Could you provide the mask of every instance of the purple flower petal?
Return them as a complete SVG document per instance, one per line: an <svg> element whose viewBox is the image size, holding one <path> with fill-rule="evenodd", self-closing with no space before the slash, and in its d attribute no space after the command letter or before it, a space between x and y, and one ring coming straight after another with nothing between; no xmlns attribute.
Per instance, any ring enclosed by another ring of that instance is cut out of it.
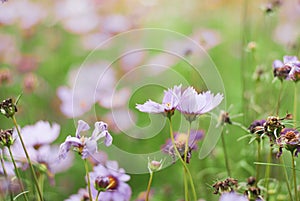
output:
<svg viewBox="0 0 300 201"><path fill-rule="evenodd" d="M279 60L275 60L273 63L273 68L280 68L280 67L284 66L283 62Z"/></svg>
<svg viewBox="0 0 300 201"><path fill-rule="evenodd" d="M283 59L283 63L286 63L284 64L289 63L298 62L298 60L297 56L284 56Z"/></svg>
<svg viewBox="0 0 300 201"><path fill-rule="evenodd" d="M89 130L90 128L88 124L82 120L79 120L78 122L78 126L76 130L76 137L79 138L80 138L80 134L79 136L80 132L81 132Z"/></svg>

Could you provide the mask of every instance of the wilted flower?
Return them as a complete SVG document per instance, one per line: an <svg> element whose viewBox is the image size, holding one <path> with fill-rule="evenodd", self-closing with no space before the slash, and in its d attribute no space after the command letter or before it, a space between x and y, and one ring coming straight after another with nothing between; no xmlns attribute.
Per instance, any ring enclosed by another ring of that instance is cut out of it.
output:
<svg viewBox="0 0 300 201"><path fill-rule="evenodd" d="M0 133L0 145L5 147L9 147L13 144L14 140L13 135L13 129L2 130L1 128Z"/></svg>
<svg viewBox="0 0 300 201"><path fill-rule="evenodd" d="M60 145L60 149L59 158L62 159L66 158L66 155L73 146L75 150L81 155L82 159L85 159L97 152L97 148L98 140L99 140L104 137L104 144L109 147L112 143L112 137L109 133L107 129L107 124L103 122L96 122L95 124L95 128L93 132L91 137L87 137L83 136L80 135L81 132L89 130L89 125L85 122L81 120L78 121L78 126L76 132L75 137L71 137L70 135L66 138L65 142Z"/></svg>
<svg viewBox="0 0 300 201"><path fill-rule="evenodd" d="M279 152L277 153L277 157L280 157L282 153L282 149L284 148L297 156L300 151L300 134L296 129L288 128L284 128L281 132L281 134L277 141L277 143L279 146Z"/></svg>
<svg viewBox="0 0 300 201"><path fill-rule="evenodd" d="M218 125L222 125L223 126L225 124L232 124L232 121L231 120L228 112L222 110L220 113L218 120Z"/></svg>
<svg viewBox="0 0 300 201"><path fill-rule="evenodd" d="M174 113L175 110L179 103L181 96L181 85L177 86L175 86L171 89L166 90L168 91L164 91L164 97L162 103L162 104L157 103L151 100L149 100L145 103L143 105L139 104L136 105L136 108L142 112L151 113L160 113L166 115L167 117L171 117Z"/></svg>
<svg viewBox="0 0 300 201"><path fill-rule="evenodd" d="M191 157L191 153L193 150L197 150L198 147L196 143L204 137L204 132L201 130L191 130L190 137L191 138L187 139L188 136L187 134L181 133L176 133L174 134L175 144L176 148L180 154L182 158L183 159L184 159L185 149L185 145L187 140L188 140L188 146L186 162L189 163ZM171 139L168 139L165 144L161 148L163 152L171 155L174 159L175 161L176 153Z"/></svg>
<svg viewBox="0 0 300 201"><path fill-rule="evenodd" d="M219 94L219 93L215 96L209 91L198 94L194 88L192 87L188 87L182 94L178 107L177 107L180 112L183 113L187 120L191 122L195 120L199 115L206 113L210 111L219 105L223 99L223 95Z"/></svg>
<svg viewBox="0 0 300 201"><path fill-rule="evenodd" d="M263 134L264 132L264 125L266 121L267 120L261 119L263 120L257 120L253 121L249 127L248 126L248 130L251 132L249 133L256 134Z"/></svg>
<svg viewBox="0 0 300 201"><path fill-rule="evenodd" d="M15 102L14 104L11 98L8 99L4 100L3 100L1 104L0 102L0 110L1 114L5 115L8 118L14 117L12 116L18 111Z"/></svg>
<svg viewBox="0 0 300 201"><path fill-rule="evenodd" d="M245 196L237 194L238 193L232 192L228 192L230 193L226 193L222 194L222 195L219 200L220 201L248 201L248 200Z"/></svg>
<svg viewBox="0 0 300 201"><path fill-rule="evenodd" d="M129 181L130 177L130 176L126 174L124 169L118 167L118 163L115 161L108 161L105 166L100 164L100 165L94 167L94 171L90 173L91 183L95 183L97 187L101 187L99 185L103 186L105 189L105 191L100 193L99 200L104 201L108 200L113 201L129 201L131 196L131 190L130 186L126 183L125 182ZM94 197L98 192L99 188L98 189L91 185L91 190Z"/></svg>
<svg viewBox="0 0 300 201"><path fill-rule="evenodd" d="M271 143L274 143L276 139L280 136L281 130L285 127L281 122L282 118L280 118L277 116L269 116L263 126L264 126L264 132L270 139Z"/></svg>
<svg viewBox="0 0 300 201"><path fill-rule="evenodd" d="M234 192L234 191L238 186L238 181L236 179L232 178L228 178L223 181L219 181L214 184L213 185L214 191L215 189L214 194L221 194L230 192Z"/></svg>
<svg viewBox="0 0 300 201"><path fill-rule="evenodd" d="M284 80L284 79L297 81L299 79L300 69L300 62L296 56L284 56L283 58L283 62L279 60L275 60L273 63L273 69L274 77L278 77L280 80Z"/></svg>

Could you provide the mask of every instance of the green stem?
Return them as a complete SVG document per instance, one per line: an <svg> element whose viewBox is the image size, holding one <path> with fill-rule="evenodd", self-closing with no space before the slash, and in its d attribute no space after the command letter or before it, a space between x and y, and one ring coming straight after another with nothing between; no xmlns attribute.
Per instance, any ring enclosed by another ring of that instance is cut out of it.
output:
<svg viewBox="0 0 300 201"><path fill-rule="evenodd" d="M25 192L23 184L21 180L21 178L17 167L15 161L10 147L8 147L9 153L14 167L15 173L18 179L19 184L22 191L23 192ZM28 201L28 198L26 193L23 194L25 200Z"/></svg>
<svg viewBox="0 0 300 201"><path fill-rule="evenodd" d="M283 166L282 167L284 168L284 172L285 180L289 195L290 199L290 201L293 201L293 199L290 186L289 183L289 181L287 171L285 167L284 159L282 155L280 158L280 162L281 162Z"/></svg>
<svg viewBox="0 0 300 201"><path fill-rule="evenodd" d="M279 113L279 112L281 97L283 89L283 81L281 81L281 82L278 98L276 112L277 117Z"/></svg>
<svg viewBox="0 0 300 201"><path fill-rule="evenodd" d="M8 177L4 162L3 158L3 154L0 158L1 164L3 171L3 175L4 173L5 179L8 181L6 182L10 182L8 179ZM13 196L10 186L9 188L10 200L13 201ZM2 148L1 153L3 153L3 149Z"/></svg>
<svg viewBox="0 0 300 201"><path fill-rule="evenodd" d="M99 200L99 196L101 192L102 191L98 191L95 201L98 201Z"/></svg>
<svg viewBox="0 0 300 201"><path fill-rule="evenodd" d="M44 174L40 174L40 175L38 179L39 181L39 185L41 189L42 195L43 197L44 180L44 177L45 179Z"/></svg>
<svg viewBox="0 0 300 201"><path fill-rule="evenodd" d="M177 148L176 147L173 131L172 126L171 118L167 118L169 119L170 130L170 134L173 146L174 146L174 149L177 155L183 166L189 177L190 181L190 183L192 190L194 198L195 201L197 201L197 196L194 185L192 175L191 175L189 170L186 164L183 160Z"/></svg>
<svg viewBox="0 0 300 201"><path fill-rule="evenodd" d="M187 149L189 149L188 142L190 137L191 123L190 121L189 123L188 132L187 132L188 134L187 139L185 143L184 158L185 163L187 160L187 154L189 150ZM183 171L184 169L184 178L185 194L185 200L189 200L188 195L188 187L187 172L184 167Z"/></svg>
<svg viewBox="0 0 300 201"><path fill-rule="evenodd" d="M259 137L257 140L257 162L261 162L261 141ZM256 167L256 184L259 180L260 176L260 167L258 164Z"/></svg>
<svg viewBox="0 0 300 201"><path fill-rule="evenodd" d="M291 152L292 162L293 177L294 186L295 200L295 201L299 201L298 198L297 183L296 172L295 163L294 156L293 152Z"/></svg>
<svg viewBox="0 0 300 201"><path fill-rule="evenodd" d="M183 168L184 178L183 177L184 181L184 185L185 195L185 200L189 201L187 200L189 200L188 190L188 186L187 171L184 169L186 168Z"/></svg>
<svg viewBox="0 0 300 201"><path fill-rule="evenodd" d="M146 197L145 201L148 201L149 200L149 196L152 182L153 178L153 173L154 172L150 171L150 175L149 179L146 193Z"/></svg>
<svg viewBox="0 0 300 201"><path fill-rule="evenodd" d="M231 174L229 164L228 156L225 142L224 134L222 131L221 136L221 138L223 149L225 161L226 168L228 176L229 177L231 177Z"/></svg>
<svg viewBox="0 0 300 201"><path fill-rule="evenodd" d="M297 85L295 82L294 91L294 105L293 112L294 126L296 129L297 117Z"/></svg>
<svg viewBox="0 0 300 201"><path fill-rule="evenodd" d="M89 171L88 164L86 159L84 159L85 168L87 180L88 189L89 197L89 201L93 201L92 198L91 187L90 180Z"/></svg>
<svg viewBox="0 0 300 201"><path fill-rule="evenodd" d="M268 156L266 169L265 174L265 184L264 182L265 186L264 184L266 191L265 200L268 200L268 188L269 184L270 170L270 166L272 155L272 147L270 147L269 154Z"/></svg>
<svg viewBox="0 0 300 201"><path fill-rule="evenodd" d="M31 171L32 177L33 175L34 182L36 186L36 190L37 189L40 201L43 201L42 193L38 184L38 182L33 166L28 153L25 145L20 132L15 116L12 116L12 119L17 131L18 135L19 138L21 143L26 157Z"/></svg>

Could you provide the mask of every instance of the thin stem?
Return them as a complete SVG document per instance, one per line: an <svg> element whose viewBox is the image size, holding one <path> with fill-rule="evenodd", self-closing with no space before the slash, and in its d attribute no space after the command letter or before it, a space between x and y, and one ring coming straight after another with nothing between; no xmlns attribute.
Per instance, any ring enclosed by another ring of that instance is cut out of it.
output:
<svg viewBox="0 0 300 201"><path fill-rule="evenodd" d="M297 117L297 85L295 82L294 91L294 107L293 112L294 126L296 129Z"/></svg>
<svg viewBox="0 0 300 201"><path fill-rule="evenodd" d="M15 173L17 177L20 187L23 193L24 192L25 192L23 184L21 181L21 178L17 167L15 161L10 147L8 147L9 153L14 167ZM26 193L23 194L23 195L26 201L28 201L28 198Z"/></svg>
<svg viewBox="0 0 300 201"><path fill-rule="evenodd" d="M190 179L190 183L192 190L194 198L195 201L197 201L197 196L194 185L193 180L193 179L188 168L186 164L183 160L177 148L176 148L174 136L172 126L171 118L167 118L169 119L170 130L170 134L173 146L174 146L174 149L178 157L187 173Z"/></svg>
<svg viewBox="0 0 300 201"><path fill-rule="evenodd" d="M261 162L261 141L259 137L257 140L257 162ZM258 164L256 167L256 184L259 180L260 174L260 167Z"/></svg>
<svg viewBox="0 0 300 201"><path fill-rule="evenodd" d="M36 185L36 189L37 189L40 201L43 201L42 193L38 184L38 182L33 166L28 153L25 145L20 132L15 116L12 116L12 119L17 131L18 135L19 138L23 148L25 154L31 171L34 181L35 185Z"/></svg>
<svg viewBox="0 0 300 201"><path fill-rule="evenodd" d="M95 201L98 201L99 200L99 196L101 192L102 191L98 191Z"/></svg>
<svg viewBox="0 0 300 201"><path fill-rule="evenodd" d="M298 198L297 183L296 172L295 163L294 156L293 152L291 152L292 162L293 177L294 186L295 200L295 201L299 201Z"/></svg>
<svg viewBox="0 0 300 201"><path fill-rule="evenodd" d="M93 201L92 198L91 187L90 180L89 171L88 164L86 159L84 159L85 168L87 180L88 189L89 197L89 201Z"/></svg>
<svg viewBox="0 0 300 201"><path fill-rule="evenodd" d="M184 169L186 168L183 168L184 178L184 184L185 196L185 200L189 201L187 200L189 200L188 191L188 186L187 171Z"/></svg>
<svg viewBox="0 0 300 201"><path fill-rule="evenodd" d="M241 56L240 71L241 75L242 95L242 108L246 111L248 107L248 102L246 96L246 85L247 81L246 72L247 67L246 64L247 63L246 60L247 60L245 50L244 52L244 47L246 46L249 36L248 37L249 30L248 30L250 26L249 27L248 20L248 0L244 0L243 3L242 22L241 22L243 26L242 25L241 36ZM246 115L244 115L244 123L246 120Z"/></svg>
<svg viewBox="0 0 300 201"><path fill-rule="evenodd" d="M269 164L271 163L272 153L272 147L270 147L269 153L267 161L266 171L265 172L265 184L264 182L265 186L264 184L266 191L265 200L268 200L268 188L269 184L270 170L270 166Z"/></svg>
<svg viewBox="0 0 300 201"><path fill-rule="evenodd" d="M276 115L278 116L279 112L281 97L283 89L283 81L281 81L279 93L278 98L276 111Z"/></svg>
<svg viewBox="0 0 300 201"><path fill-rule="evenodd" d="M145 201L149 201L149 196L152 182L153 178L153 173L151 170L149 179L146 193L146 197Z"/></svg>
<svg viewBox="0 0 300 201"><path fill-rule="evenodd" d="M188 144L190 136L191 125L191 121L190 123L189 121L188 132L187 131L188 135L187 139L185 143L184 156L184 160L186 163L187 159L187 154L189 150L188 151L189 147ZM184 178L185 194L185 200L189 200L188 195L188 187L187 172L184 167L183 171L184 169Z"/></svg>
<svg viewBox="0 0 300 201"><path fill-rule="evenodd" d="M284 158L282 157L284 156L280 157L280 162L284 165L282 167L284 168L284 172L285 180L289 195L290 199L290 201L293 201L293 199L290 186L289 183L289 181L287 171L285 167Z"/></svg>
<svg viewBox="0 0 300 201"><path fill-rule="evenodd" d="M3 175L4 173L5 179L8 181L6 182L10 182L8 179L8 177L4 162L3 158L3 154L0 158L1 164L3 171ZM10 200L13 201L13 195L9 184L9 188ZM1 150L1 153L3 153L3 150Z"/></svg>
<svg viewBox="0 0 300 201"><path fill-rule="evenodd" d="M228 176L229 177L231 177L231 174L229 164L228 156L225 142L224 134L222 131L221 136L221 138L223 149L225 161L226 168Z"/></svg>
<svg viewBox="0 0 300 201"><path fill-rule="evenodd" d="M39 181L39 185L41 189L42 192L43 193L44 184L44 177L45 179L44 174L40 174L38 179ZM42 196L44 195L42 193Z"/></svg>

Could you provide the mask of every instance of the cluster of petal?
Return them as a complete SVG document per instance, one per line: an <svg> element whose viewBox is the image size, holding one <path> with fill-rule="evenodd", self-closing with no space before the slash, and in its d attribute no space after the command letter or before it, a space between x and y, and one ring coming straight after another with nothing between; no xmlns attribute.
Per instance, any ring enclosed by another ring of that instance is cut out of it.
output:
<svg viewBox="0 0 300 201"><path fill-rule="evenodd" d="M67 136L65 142L60 145L60 149L59 158L62 159L66 158L67 154L72 147L74 147L78 152L81 155L82 159L85 159L97 152L98 142L101 138L105 138L103 143L107 146L110 146L112 143L112 137L109 133L107 129L107 124L103 122L96 122L95 124L95 128L91 136L92 137L88 137L82 136L80 134L81 132L86 131L90 129L89 125L85 122L81 120L78 121L78 126L76 130L75 137Z"/></svg>
<svg viewBox="0 0 300 201"><path fill-rule="evenodd" d="M223 95L219 94L215 95L215 96L209 91L198 94L196 90L192 87L188 87L183 93L181 97L181 99L177 109L182 113L184 114L187 120L192 121L199 115L206 113L210 111L219 105L223 99Z"/></svg>
<svg viewBox="0 0 300 201"><path fill-rule="evenodd" d="M151 100L149 100L143 104L137 104L136 107L139 111L149 113L159 113L163 114L174 111L177 107L179 103L181 96L181 85L177 86L175 86L171 89L164 91L164 96L161 104L153 101Z"/></svg>
<svg viewBox="0 0 300 201"><path fill-rule="evenodd" d="M91 183L95 183L95 180L100 177L110 177L114 179L115 181L115 185L113 190L108 190L104 192L101 192L99 197L99 201L108 201L106 200L115 201L129 201L131 197L132 192L130 187L126 182L130 180L130 176L126 174L124 169L118 167L118 163L115 161L107 161L105 166L101 164L97 166L95 166L93 172L90 173ZM94 197L97 193L97 190L96 190L93 185L91 189Z"/></svg>
<svg viewBox="0 0 300 201"><path fill-rule="evenodd" d="M198 94L196 90L192 87L188 87L183 93L181 89L181 85L175 86L171 89L169 89L165 92L162 104L149 100L143 104L137 104L136 108L141 112L152 113L160 113L165 115L169 117L169 116L173 115L175 109L179 110L185 116L188 121L192 121L196 119L200 115L206 113L210 111L219 105L223 99L223 95L220 94L214 95L209 91Z"/></svg>
<svg viewBox="0 0 300 201"><path fill-rule="evenodd" d="M273 70L274 76L279 78L281 80L285 80L283 79L297 81L300 79L300 62L296 56L284 56L283 59L283 61L277 60L276 59L273 63Z"/></svg>

